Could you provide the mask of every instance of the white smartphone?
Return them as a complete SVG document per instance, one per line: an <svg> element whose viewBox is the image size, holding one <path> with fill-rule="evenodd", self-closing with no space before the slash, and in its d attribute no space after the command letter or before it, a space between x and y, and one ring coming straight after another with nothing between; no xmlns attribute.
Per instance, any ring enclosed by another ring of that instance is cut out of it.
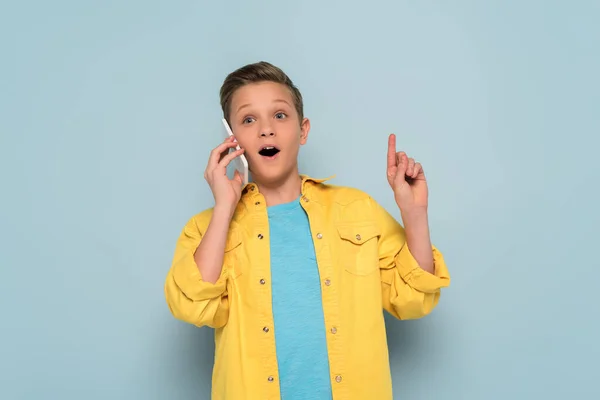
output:
<svg viewBox="0 0 600 400"><path fill-rule="evenodd" d="M248 183L248 163L246 158L244 154L241 155L233 159L232 162L234 165L234 169L238 171L242 178L244 186ZM224 126L224 129L226 136L234 136L232 131L227 121L223 117L222 122ZM240 145L236 145L236 150L240 149Z"/></svg>

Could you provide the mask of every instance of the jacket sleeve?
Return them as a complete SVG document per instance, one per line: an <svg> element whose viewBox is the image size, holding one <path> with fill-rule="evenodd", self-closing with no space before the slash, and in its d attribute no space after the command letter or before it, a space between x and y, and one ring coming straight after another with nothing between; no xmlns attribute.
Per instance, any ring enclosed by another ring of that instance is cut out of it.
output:
<svg viewBox="0 0 600 400"><path fill-rule="evenodd" d="M379 263L382 286L382 300L384 309L398 319L416 319L428 315L437 305L440 297L441 289L450 285L450 277L442 253L432 246L434 262L434 274L421 269L407 246L405 231L398 221L394 218L379 204L372 200L376 220L381 230L379 245Z"/></svg>
<svg viewBox="0 0 600 400"><path fill-rule="evenodd" d="M174 317L185 322L198 326L207 326L215 328L223 327L227 323L229 312L229 303L226 289L227 283L227 273L226 268L222 268L221 275L214 284L203 280L194 258L194 254L202 238L205 227L201 229L199 226L208 226L208 221L202 222L206 218L202 214L191 219L184 228L176 244L175 252L170 270L168 272L164 288L167 304Z"/></svg>

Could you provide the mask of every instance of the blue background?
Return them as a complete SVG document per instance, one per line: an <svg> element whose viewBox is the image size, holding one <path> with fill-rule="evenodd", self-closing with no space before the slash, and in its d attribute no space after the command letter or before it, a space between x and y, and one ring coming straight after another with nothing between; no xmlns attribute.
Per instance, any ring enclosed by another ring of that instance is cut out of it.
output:
<svg viewBox="0 0 600 400"><path fill-rule="evenodd" d="M386 137L391 131L398 134L398 146L423 163L431 186L430 218L433 240L445 255L454 279L435 312L426 319L408 322L388 321L395 399L456 399L460 400L600 398L598 365L600 337L598 287L599 168L596 158L600 130L600 4L596 1L413 2L376 0L367 2L317 1L116 1L90 2L57 0L52 2L4 2L0 7L0 204L0 399L208 399L213 352L212 331L186 325L171 318L163 297L163 285L179 231L190 216L211 205L212 197L202 176L209 151L222 140L218 90L227 72L247 63L265 59L283 68L302 89L313 130L301 154L301 171L318 176L338 175L333 183L363 188L398 216L385 176Z"/></svg>

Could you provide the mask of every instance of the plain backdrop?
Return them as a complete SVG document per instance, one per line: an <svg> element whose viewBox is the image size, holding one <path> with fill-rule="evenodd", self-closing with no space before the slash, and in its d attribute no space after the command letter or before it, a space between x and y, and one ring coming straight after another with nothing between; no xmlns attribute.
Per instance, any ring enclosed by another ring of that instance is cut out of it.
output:
<svg viewBox="0 0 600 400"><path fill-rule="evenodd" d="M599 166L596 157L600 131L600 4L596 1L553 2L533 1L299 1L93 1L3 2L0 8L0 318L0 398L4 400L73 399L209 399L213 348L213 333L172 319L164 301L163 286L178 235L189 217L212 205L212 196L202 176L210 149L222 141L218 90L227 73L245 64L265 59L283 68L301 89L313 125L308 144L301 151L301 171L319 177L336 176L332 183L364 189L399 217L385 174L387 134L398 134L398 147L423 163L430 185L430 221L433 241L444 253L453 279L432 316L416 321L387 320L395 399L473 400L599 398L600 310L598 295Z"/></svg>

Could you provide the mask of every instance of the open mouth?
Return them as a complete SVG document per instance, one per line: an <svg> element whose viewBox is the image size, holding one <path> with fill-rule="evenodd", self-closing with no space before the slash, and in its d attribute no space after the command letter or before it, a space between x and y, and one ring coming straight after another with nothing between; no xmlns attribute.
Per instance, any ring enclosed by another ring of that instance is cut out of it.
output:
<svg viewBox="0 0 600 400"><path fill-rule="evenodd" d="M265 146L267 147L263 147L259 152L260 155L263 156L268 157L272 157L276 155L280 150L277 148L273 146Z"/></svg>

